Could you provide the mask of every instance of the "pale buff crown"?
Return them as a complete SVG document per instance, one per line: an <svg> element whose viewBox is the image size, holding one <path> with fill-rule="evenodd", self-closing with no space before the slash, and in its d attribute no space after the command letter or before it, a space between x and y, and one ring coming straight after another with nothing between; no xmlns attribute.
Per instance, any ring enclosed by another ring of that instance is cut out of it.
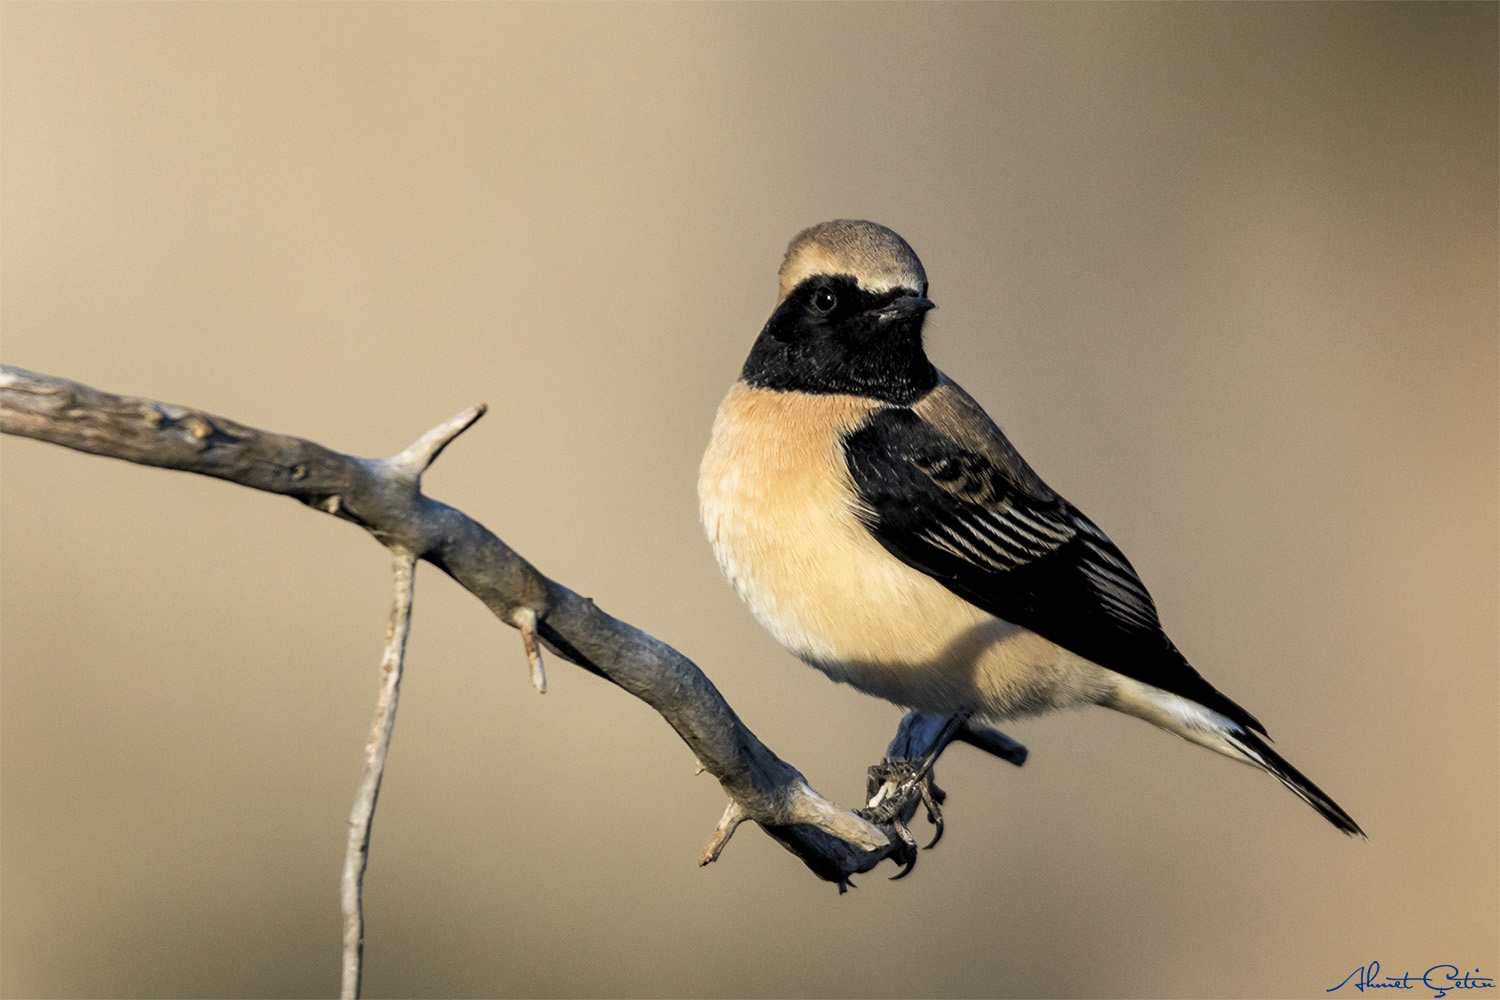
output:
<svg viewBox="0 0 1500 1000"><path fill-rule="evenodd" d="M780 272L779 301L783 300L806 278L819 274L852 276L864 288L873 292L885 292L899 287L924 294L927 282L923 266L915 253L902 237L884 226L861 220L833 220L804 229L789 244Z"/></svg>

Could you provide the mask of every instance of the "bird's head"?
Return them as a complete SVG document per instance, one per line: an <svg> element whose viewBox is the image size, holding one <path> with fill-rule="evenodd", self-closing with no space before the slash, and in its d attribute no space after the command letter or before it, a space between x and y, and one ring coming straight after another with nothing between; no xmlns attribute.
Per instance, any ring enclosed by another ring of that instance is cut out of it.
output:
<svg viewBox="0 0 1500 1000"><path fill-rule="evenodd" d="M928 286L924 268L907 242L890 229L867 221L835 220L808 228L792 239L780 270L780 292L777 306L757 339L741 378L763 388L820 393L848 393L907 405L935 386L937 375L922 349L922 329L926 313L935 306L926 296Z"/></svg>

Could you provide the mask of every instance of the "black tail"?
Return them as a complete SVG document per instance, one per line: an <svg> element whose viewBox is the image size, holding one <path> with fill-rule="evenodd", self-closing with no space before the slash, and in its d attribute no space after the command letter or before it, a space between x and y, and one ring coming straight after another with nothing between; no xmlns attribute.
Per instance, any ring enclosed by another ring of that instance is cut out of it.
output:
<svg viewBox="0 0 1500 1000"><path fill-rule="evenodd" d="M1270 747L1260 735L1249 729L1224 733L1224 738L1253 762L1273 775L1295 794L1341 831L1368 839L1367 835L1345 811L1311 781Z"/></svg>

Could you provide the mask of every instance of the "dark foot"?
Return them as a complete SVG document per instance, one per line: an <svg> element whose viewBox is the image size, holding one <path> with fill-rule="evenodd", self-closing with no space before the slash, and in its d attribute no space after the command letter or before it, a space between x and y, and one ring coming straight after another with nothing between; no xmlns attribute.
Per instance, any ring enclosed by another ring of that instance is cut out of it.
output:
<svg viewBox="0 0 1500 1000"><path fill-rule="evenodd" d="M868 805L858 813L877 824L892 827L900 841L899 850L891 856L903 868L893 879L905 878L915 865L918 847L907 826L919 802L926 807L928 818L936 829L928 848L935 846L945 832L940 805L947 796L933 781L932 770L938 758L952 741L966 731L970 713L964 711L947 717L913 712L903 718L896 737L888 747L885 761L868 769L867 789Z"/></svg>
<svg viewBox="0 0 1500 1000"><path fill-rule="evenodd" d="M917 856L917 844L907 825L915 814L917 803L926 807L928 821L935 827L935 834L925 848L930 849L940 841L944 830L941 806L947 794L933 782L930 760L886 761L868 768L867 788L870 805L855 812L878 825L891 826L901 840L903 849L891 858L903 867L892 880L905 877L914 867Z"/></svg>

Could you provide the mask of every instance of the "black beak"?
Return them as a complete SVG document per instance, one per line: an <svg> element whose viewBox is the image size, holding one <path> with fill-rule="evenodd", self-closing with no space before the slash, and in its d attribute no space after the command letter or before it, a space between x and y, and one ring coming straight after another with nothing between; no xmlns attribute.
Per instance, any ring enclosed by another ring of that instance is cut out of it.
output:
<svg viewBox="0 0 1500 1000"><path fill-rule="evenodd" d="M889 320L899 318L917 316L936 308L936 304L924 296L916 295L907 295L893 301L880 310L879 315L882 320Z"/></svg>

